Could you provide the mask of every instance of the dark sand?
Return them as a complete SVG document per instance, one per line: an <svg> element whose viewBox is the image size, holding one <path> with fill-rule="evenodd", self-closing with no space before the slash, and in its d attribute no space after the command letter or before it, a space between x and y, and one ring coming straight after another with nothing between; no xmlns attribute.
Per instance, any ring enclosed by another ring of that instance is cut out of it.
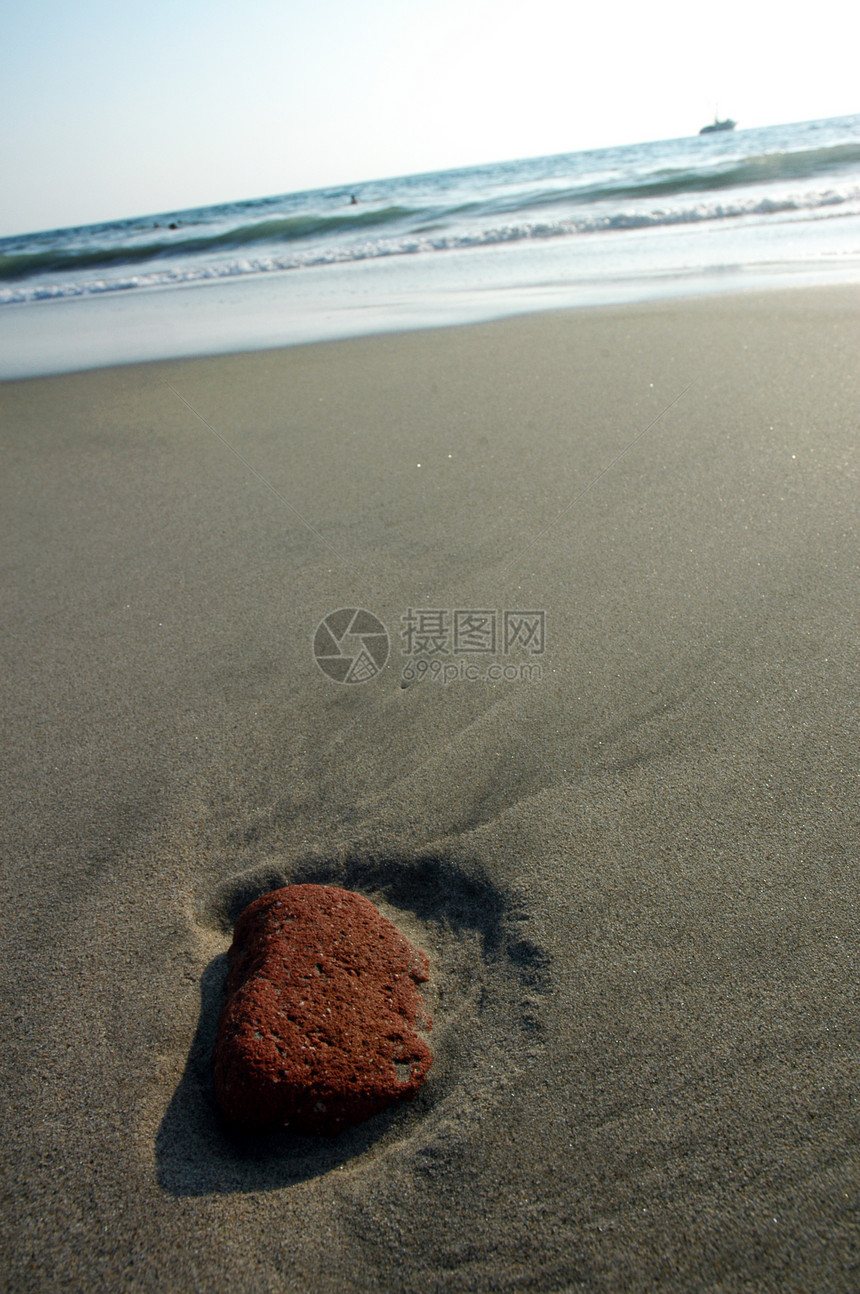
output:
<svg viewBox="0 0 860 1294"><path fill-rule="evenodd" d="M545 315L471 327L8 383L2 387L6 869L2 889L2 1129L4 1180L0 1281L11 1290L527 1290L828 1291L860 1288L860 1064L858 721L860 694L858 378L860 291L849 287ZM214 1115L208 1055L232 916L272 883L310 879L348 885L372 896L433 959L436 1063L417 1102L333 1141L234 1138ZM400 642L384 672L366 686L336 686L316 669L310 643L319 619L338 606L366 605L396 633L407 607L547 610L542 682L400 686ZM576 503L578 495L640 431L646 434ZM283 498L279 499L200 419L227 440Z"/></svg>

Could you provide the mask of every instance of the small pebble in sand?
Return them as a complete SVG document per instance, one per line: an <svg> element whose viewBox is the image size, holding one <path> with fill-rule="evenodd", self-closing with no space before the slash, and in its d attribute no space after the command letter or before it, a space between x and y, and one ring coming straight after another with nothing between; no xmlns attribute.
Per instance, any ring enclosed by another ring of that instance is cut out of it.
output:
<svg viewBox="0 0 860 1294"><path fill-rule="evenodd" d="M229 967L213 1058L216 1097L225 1116L256 1130L288 1127L298 1132L333 1134L417 1093L432 1062L432 1053L417 1030L431 1028L418 985L429 978L429 962L366 897L334 886L299 884L272 891L253 902L238 919L228 957Z"/></svg>

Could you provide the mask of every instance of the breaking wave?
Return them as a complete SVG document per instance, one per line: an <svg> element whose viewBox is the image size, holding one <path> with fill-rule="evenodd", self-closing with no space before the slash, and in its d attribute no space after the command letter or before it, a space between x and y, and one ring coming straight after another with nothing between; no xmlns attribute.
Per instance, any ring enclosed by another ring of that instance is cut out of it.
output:
<svg viewBox="0 0 860 1294"><path fill-rule="evenodd" d="M607 149L363 184L351 189L329 189L0 240L0 304L53 300L492 245L724 221L814 220L860 213L860 121L860 117Z"/></svg>

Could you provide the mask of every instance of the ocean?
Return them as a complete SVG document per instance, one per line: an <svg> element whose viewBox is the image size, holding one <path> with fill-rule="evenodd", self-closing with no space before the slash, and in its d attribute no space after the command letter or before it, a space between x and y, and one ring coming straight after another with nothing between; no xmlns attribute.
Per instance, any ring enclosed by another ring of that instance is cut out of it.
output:
<svg viewBox="0 0 860 1294"><path fill-rule="evenodd" d="M381 180L0 239L0 376L11 377L142 359L206 353L491 318L534 309L629 302L665 296L808 282L860 279L860 115L712 134Z"/></svg>

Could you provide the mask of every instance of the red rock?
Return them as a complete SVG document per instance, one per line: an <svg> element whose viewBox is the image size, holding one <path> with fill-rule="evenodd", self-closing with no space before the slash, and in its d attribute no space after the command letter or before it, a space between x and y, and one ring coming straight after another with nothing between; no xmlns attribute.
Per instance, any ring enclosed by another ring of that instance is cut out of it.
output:
<svg viewBox="0 0 860 1294"><path fill-rule="evenodd" d="M239 916L228 958L229 967L214 1053L215 1091L222 1111L232 1120L261 1130L288 1126L295 1131L333 1134L417 1093L432 1062L432 1053L415 1029L431 1027L417 985L429 979L429 962L366 897L332 886L301 884L278 889L257 899Z"/></svg>

